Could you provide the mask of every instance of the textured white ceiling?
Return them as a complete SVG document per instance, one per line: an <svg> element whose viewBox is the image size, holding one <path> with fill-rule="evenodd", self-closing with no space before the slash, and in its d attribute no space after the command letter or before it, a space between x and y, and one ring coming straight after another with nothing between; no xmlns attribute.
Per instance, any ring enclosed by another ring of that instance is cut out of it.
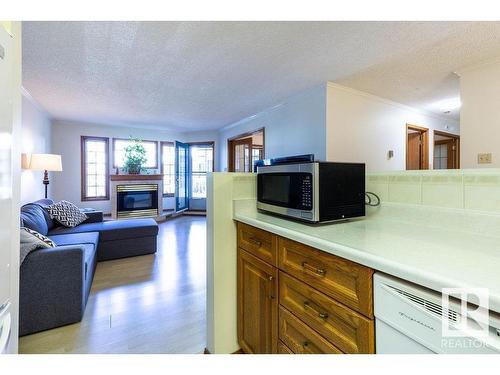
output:
<svg viewBox="0 0 500 375"><path fill-rule="evenodd" d="M186 131L216 129L277 104L289 96L329 80L409 105L441 113L432 106L434 102L459 95L458 79L452 72L462 67L500 56L500 23L474 22L23 22L23 85L54 118L103 123L178 129ZM458 110L448 115L457 118Z"/></svg>

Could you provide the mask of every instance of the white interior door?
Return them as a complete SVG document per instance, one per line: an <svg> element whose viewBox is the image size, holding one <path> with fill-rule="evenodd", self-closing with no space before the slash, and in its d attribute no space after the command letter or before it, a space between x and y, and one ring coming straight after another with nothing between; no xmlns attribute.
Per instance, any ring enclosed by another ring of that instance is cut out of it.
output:
<svg viewBox="0 0 500 375"><path fill-rule="evenodd" d="M11 153L11 142L10 138L12 130L12 91L13 83L12 79L13 73L13 67L10 54L12 41L10 35L5 31L3 27L0 27L0 130L0 210L3 214L0 217L0 252L0 306L2 306L10 296L10 273L9 269L10 259L10 246L6 245L11 243L10 231L11 221L11 216L4 213L10 213L12 209L12 176Z"/></svg>
<svg viewBox="0 0 500 375"><path fill-rule="evenodd" d="M13 299L17 300L17 296L11 296L11 268L12 234L11 230L12 226L12 211L18 207L13 207L12 192L12 140L13 118L13 65L12 38L0 25L0 213L0 259L0 307L1 319L0 323L1 327L0 336L0 353L5 352L9 352L9 343L11 319L7 307Z"/></svg>

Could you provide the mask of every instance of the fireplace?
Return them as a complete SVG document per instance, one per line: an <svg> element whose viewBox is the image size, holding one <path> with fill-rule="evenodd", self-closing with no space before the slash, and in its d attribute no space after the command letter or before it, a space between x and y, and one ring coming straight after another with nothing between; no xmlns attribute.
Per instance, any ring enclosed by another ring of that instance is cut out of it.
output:
<svg viewBox="0 0 500 375"><path fill-rule="evenodd" d="M117 218L153 217L159 216L158 203L158 184L124 184L116 186L116 196Z"/></svg>
<svg viewBox="0 0 500 375"><path fill-rule="evenodd" d="M158 174L144 175L123 175L110 175L112 214L112 219L126 219L144 217L152 217L158 220L163 220L163 175Z"/></svg>

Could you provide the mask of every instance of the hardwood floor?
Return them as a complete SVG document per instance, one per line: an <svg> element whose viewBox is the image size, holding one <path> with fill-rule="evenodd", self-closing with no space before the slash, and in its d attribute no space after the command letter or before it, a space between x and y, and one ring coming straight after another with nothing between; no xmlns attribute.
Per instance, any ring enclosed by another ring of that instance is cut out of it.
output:
<svg viewBox="0 0 500 375"><path fill-rule="evenodd" d="M83 320L79 323L20 338L20 353L202 353L206 345L206 321L205 306L206 284L206 217L190 216L181 216L160 224L160 232L158 240L158 250L156 254L98 263L89 299Z"/></svg>

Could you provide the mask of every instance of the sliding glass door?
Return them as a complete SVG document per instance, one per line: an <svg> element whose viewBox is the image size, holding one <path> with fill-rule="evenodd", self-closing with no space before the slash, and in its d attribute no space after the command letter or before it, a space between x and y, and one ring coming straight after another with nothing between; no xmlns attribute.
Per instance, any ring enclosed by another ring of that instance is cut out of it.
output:
<svg viewBox="0 0 500 375"><path fill-rule="evenodd" d="M175 198L175 211L180 212L186 210L202 211L206 210L207 178L207 174L213 171L214 167L214 142L184 143L177 141L174 143L162 142L162 173L164 176L164 187L163 196ZM172 174L175 169L175 179Z"/></svg>
<svg viewBox="0 0 500 375"><path fill-rule="evenodd" d="M175 144L176 168L176 182L175 186L176 208L176 212L184 211L188 208L189 200L188 180L187 177L189 172L188 169L188 159L189 145L187 144L176 141Z"/></svg>

